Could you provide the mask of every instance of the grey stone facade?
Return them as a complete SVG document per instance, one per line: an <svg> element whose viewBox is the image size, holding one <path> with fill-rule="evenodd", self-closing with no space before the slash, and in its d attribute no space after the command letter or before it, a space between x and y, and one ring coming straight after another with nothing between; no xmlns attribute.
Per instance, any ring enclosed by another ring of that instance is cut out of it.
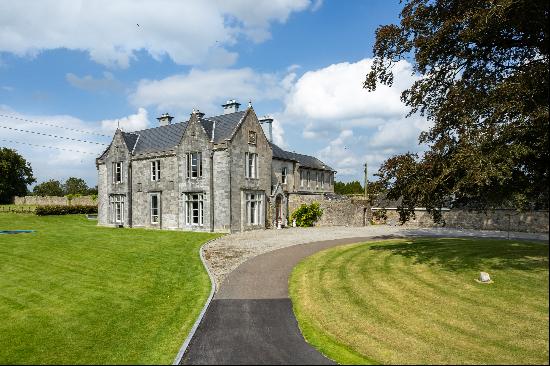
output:
<svg viewBox="0 0 550 366"><path fill-rule="evenodd" d="M226 114L207 118L200 112L193 111L188 121L171 124L172 117L166 114L159 118L160 127L128 133L117 130L110 146L97 160L98 178L98 221L100 225L202 231L233 232L266 228L287 223L289 194L307 195L333 192L334 171L316 158L282 150L271 142L264 132L252 107L240 112L237 105L226 109ZM309 171L310 185L303 184L299 177L305 177ZM122 163L122 180L115 172Z"/></svg>

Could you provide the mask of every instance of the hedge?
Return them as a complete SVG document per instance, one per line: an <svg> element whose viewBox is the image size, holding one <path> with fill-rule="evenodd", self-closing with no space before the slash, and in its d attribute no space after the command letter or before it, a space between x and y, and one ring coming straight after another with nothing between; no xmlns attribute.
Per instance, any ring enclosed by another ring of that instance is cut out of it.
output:
<svg viewBox="0 0 550 366"><path fill-rule="evenodd" d="M36 207L35 214L39 216L54 215L80 214L97 214L98 210L98 206L80 205L71 205L67 206L63 205L47 205Z"/></svg>

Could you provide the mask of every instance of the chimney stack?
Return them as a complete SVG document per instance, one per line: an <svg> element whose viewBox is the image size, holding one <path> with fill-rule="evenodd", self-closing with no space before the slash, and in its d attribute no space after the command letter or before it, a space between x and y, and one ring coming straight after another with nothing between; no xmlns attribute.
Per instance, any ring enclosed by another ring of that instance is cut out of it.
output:
<svg viewBox="0 0 550 366"><path fill-rule="evenodd" d="M263 116L259 121L269 142L272 142L272 126L273 118L272 118L268 116Z"/></svg>
<svg viewBox="0 0 550 366"><path fill-rule="evenodd" d="M233 100L229 100L224 104L222 106L224 109L224 114L235 113L233 112L238 112L240 104L236 100L232 99Z"/></svg>
<svg viewBox="0 0 550 366"><path fill-rule="evenodd" d="M159 120L159 125L161 126L165 126L170 125L174 117L170 116L168 113L164 113L159 117L157 117L158 122Z"/></svg>

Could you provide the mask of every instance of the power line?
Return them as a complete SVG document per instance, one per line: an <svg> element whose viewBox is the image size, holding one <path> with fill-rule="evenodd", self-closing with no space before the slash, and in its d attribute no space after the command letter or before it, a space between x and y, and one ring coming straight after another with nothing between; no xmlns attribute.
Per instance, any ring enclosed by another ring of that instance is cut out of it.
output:
<svg viewBox="0 0 550 366"><path fill-rule="evenodd" d="M13 143L22 144L31 146L36 147L46 148L62 150L67 151L80 153L92 155L99 155L96 153L88 152L77 150L51 146L34 144L23 142L11 140L4 139L0 139L0 141L3 141Z"/></svg>
<svg viewBox="0 0 550 366"><path fill-rule="evenodd" d="M93 135L110 138L111 136L106 135L90 131L77 129L61 126L54 124L36 121L19 117L1 114L0 113L0 117L2 117L14 119L23 121L37 124L47 126L63 129L76 132L84 133L88 134Z"/></svg>
<svg viewBox="0 0 550 366"><path fill-rule="evenodd" d="M3 128L21 132L30 133L40 135L57 138L80 142L82 142L92 144L102 145L106 146L107 144L103 143L84 140L73 138L61 136L50 134L33 131L26 130L5 126L1 126L0 124L0 128Z"/></svg>

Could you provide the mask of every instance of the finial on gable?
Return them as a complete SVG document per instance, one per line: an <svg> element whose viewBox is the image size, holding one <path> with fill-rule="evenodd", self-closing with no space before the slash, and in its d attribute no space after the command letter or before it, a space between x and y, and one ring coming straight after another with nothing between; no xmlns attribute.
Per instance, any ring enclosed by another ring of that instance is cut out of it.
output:
<svg viewBox="0 0 550 366"><path fill-rule="evenodd" d="M252 103L251 99L249 99L248 106L250 109L252 107Z"/></svg>

